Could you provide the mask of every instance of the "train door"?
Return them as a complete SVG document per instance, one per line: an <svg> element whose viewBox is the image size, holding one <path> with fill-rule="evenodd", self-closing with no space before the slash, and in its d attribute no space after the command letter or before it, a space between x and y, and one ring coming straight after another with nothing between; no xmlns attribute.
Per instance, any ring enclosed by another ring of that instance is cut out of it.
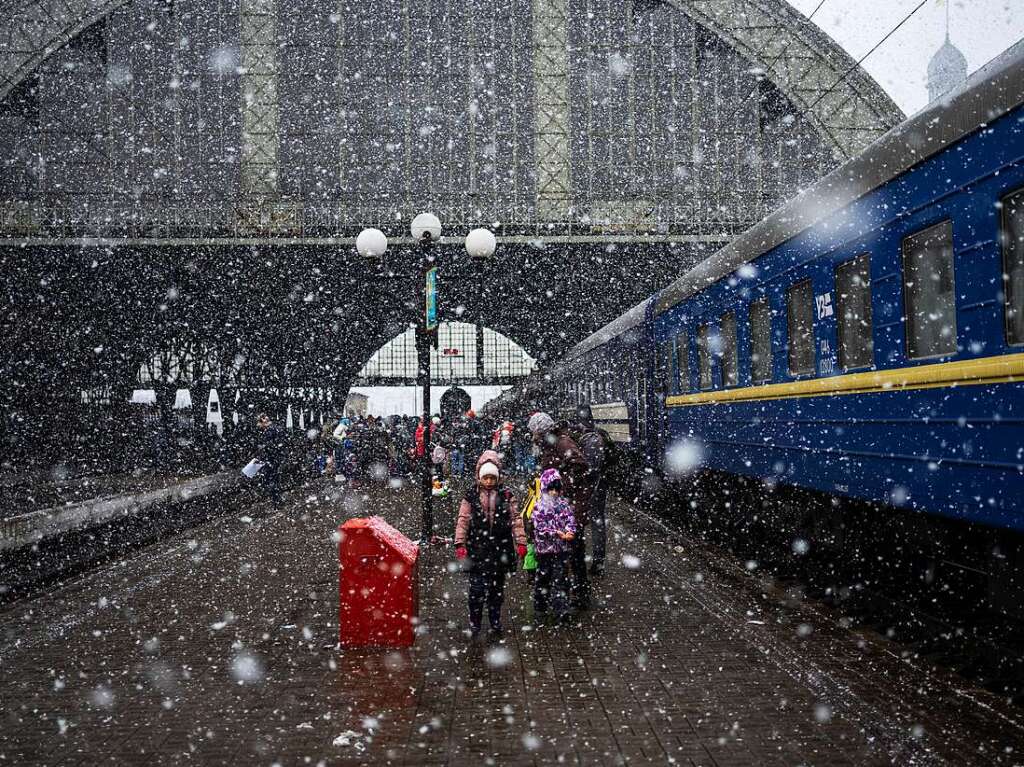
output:
<svg viewBox="0 0 1024 767"><path fill-rule="evenodd" d="M647 425L647 400L648 396L647 385L647 378L642 367L635 371L636 431L638 439L640 445L646 447L648 434Z"/></svg>
<svg viewBox="0 0 1024 767"><path fill-rule="evenodd" d="M648 422L650 431L649 438L649 448L652 458L652 463L659 465L666 449L667 418L666 397L671 394L670 383L674 374L675 360L675 344L671 341L667 340L657 343L655 360Z"/></svg>

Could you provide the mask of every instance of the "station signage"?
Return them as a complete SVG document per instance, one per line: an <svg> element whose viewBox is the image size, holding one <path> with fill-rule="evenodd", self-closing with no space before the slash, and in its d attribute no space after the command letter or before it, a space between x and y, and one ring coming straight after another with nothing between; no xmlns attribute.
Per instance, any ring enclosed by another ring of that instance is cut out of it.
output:
<svg viewBox="0 0 1024 767"><path fill-rule="evenodd" d="M437 328L438 323L437 318L437 267L433 267L427 271L426 275L425 294L426 303L425 308L425 320L426 330L431 331Z"/></svg>

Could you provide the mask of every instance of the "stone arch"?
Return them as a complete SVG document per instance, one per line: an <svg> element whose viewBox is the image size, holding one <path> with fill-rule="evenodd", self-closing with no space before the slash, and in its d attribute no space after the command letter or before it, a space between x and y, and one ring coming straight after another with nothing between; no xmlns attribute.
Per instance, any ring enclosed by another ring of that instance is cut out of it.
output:
<svg viewBox="0 0 1024 767"><path fill-rule="evenodd" d="M440 398L440 416L443 423L450 423L466 413L470 409L472 404L470 394L459 386L453 386L446 391Z"/></svg>

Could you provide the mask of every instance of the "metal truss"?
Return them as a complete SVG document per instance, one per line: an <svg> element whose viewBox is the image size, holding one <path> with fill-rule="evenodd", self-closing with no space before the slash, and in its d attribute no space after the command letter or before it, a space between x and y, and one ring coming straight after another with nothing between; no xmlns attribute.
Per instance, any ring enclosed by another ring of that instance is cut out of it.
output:
<svg viewBox="0 0 1024 767"><path fill-rule="evenodd" d="M242 83L242 147L241 188L243 216L252 212L251 203L261 206L277 197L279 172L278 155L278 117L277 0L240 0ZM272 221L270 216L265 222L258 218L244 223L258 227Z"/></svg>
<svg viewBox="0 0 1024 767"><path fill-rule="evenodd" d="M166 338L158 350L143 361L138 372L137 383L144 385L164 383L189 384L205 380L234 380L238 378L240 366L224 360L217 351L193 339Z"/></svg>
<svg viewBox="0 0 1024 767"><path fill-rule="evenodd" d="M536 210L538 218L544 221L565 221L569 219L572 202L570 151L569 65L567 44L568 32L567 0L535 0L533 12L533 69L534 91L534 155L536 178Z"/></svg>
<svg viewBox="0 0 1024 767"><path fill-rule="evenodd" d="M767 77L807 116L826 139L837 159L847 159L857 154L904 118L902 112L863 69L851 67L856 63L823 32L787 3L780 0L668 0L673 6L730 44L754 65L763 69Z"/></svg>
<svg viewBox="0 0 1024 767"><path fill-rule="evenodd" d="M163 340L158 349L143 361L129 388L154 389L167 408L174 401L176 389L185 388L193 392L193 408L206 408L206 398L211 388L219 390L221 415L228 420L236 410L235 395L239 394L242 403L254 400L263 408L280 411L282 418L286 407L291 407L298 423L300 411L309 414L309 424L316 420L317 414L335 407L341 391L323 386L323 379L285 367L280 370L255 355L249 358L236 353L234 358L227 358L222 350L189 339L168 338ZM125 387L116 385L86 386L80 390L83 404L92 406L112 404ZM196 392L200 393L199 401L195 397Z"/></svg>
<svg viewBox="0 0 1024 767"><path fill-rule="evenodd" d="M251 350L247 353L235 344L219 344L187 336L169 335L158 339L155 350L145 355L135 374L133 385L141 388L178 387L190 388L199 384L208 384L235 389L262 389L286 386L298 386L308 378L310 382L321 381L315 376L311 376L291 365L276 365L259 351Z"/></svg>
<svg viewBox="0 0 1024 767"><path fill-rule="evenodd" d="M97 20L126 4L129 0L4 0L0 5L0 19L5 20L0 26L0 101L6 98L12 89L39 67L42 62Z"/></svg>
<svg viewBox="0 0 1024 767"><path fill-rule="evenodd" d="M110 204L59 206L43 201L0 201L0 246L61 245L102 246L162 244L188 246L251 245L302 245L323 246L354 245L356 236L363 226L376 226L384 231L393 245L411 245L406 222L380 211L367 211L355 227L339 209L313 209L270 201L248 201L244 218L237 217L235 209L221 206L168 206L158 210L143 210L135 206ZM503 223L493 227L499 242L506 244L648 242L699 242L724 244L755 222L747 218L723 218L712 223L694 218L689 206L669 202L647 207L631 225L607 225L598 220L547 222L541 220ZM442 237L441 243L462 246L460 237ZM458 232L462 222L445 217L445 224Z"/></svg>
<svg viewBox="0 0 1024 767"><path fill-rule="evenodd" d="M97 236L127 239L260 238L336 239L351 236L362 226L378 226L393 236L403 234L404 225L394 223L406 210L347 205L340 200L281 202L278 79L277 0L240 0L242 87L242 139L240 199L186 207L151 202L146 207L127 199L75 198L65 205L52 199L0 200L0 234L13 242L37 237L57 239ZM758 188L739 211L719 205L712 220L702 220L691 200L631 190L621 200L594 196L572 172L569 25L568 0L535 0L529 36L533 55L533 204L502 213L499 237L555 237L575 241L651 237L714 238L745 229L778 199L761 199L761 167L756 170ZM853 156L903 117L900 112L870 77L823 33L783 0L666 0L672 7L722 40L753 65L801 111L837 161ZM0 97L0 101L56 51L97 20L126 4L128 0L0 0ZM615 161L637 165L631 134L647 106L638 103L630 73L629 109ZM716 93L704 98L693 92L693 137L671 136L671 158L683 157L696 146L698 115L719 100ZM463 210L437 210L452 228L480 222L474 203ZM729 187L716 165L713 178L701 178L701 189ZM641 46L627 51L629 59L645 55ZM406 125L406 152L411 145Z"/></svg>

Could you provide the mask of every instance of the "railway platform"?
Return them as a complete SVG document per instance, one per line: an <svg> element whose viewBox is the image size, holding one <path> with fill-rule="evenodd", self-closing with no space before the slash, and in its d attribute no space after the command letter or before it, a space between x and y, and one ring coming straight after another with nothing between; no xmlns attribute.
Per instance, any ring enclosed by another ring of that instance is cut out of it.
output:
<svg viewBox="0 0 1024 767"><path fill-rule="evenodd" d="M420 764L942 765L1010 765L1024 763L1024 715L1019 708L911 655L874 633L846 628L811 601L781 598L773 583L674 535L639 510L621 502L612 503L609 568L596 587L594 606L572 626L533 627L525 579L513 577L507 599L506 636L501 642L471 642L465 634L465 581L451 566L451 547L427 547L421 554L421 634L410 650L339 650L337 548L331 534L346 517L375 513L411 536L419 525L416 495L412 488L344 491L325 483L295 494L281 513L259 505L180 533L41 595L6 606L0 614L0 761L16 764ZM453 527L451 509L439 510L439 532Z"/></svg>
<svg viewBox="0 0 1024 767"><path fill-rule="evenodd" d="M100 498L145 493L180 483L184 478L174 473L161 473L150 470L127 473L98 474L70 470L66 471L42 471L8 472L0 474L0 521L23 514L83 504Z"/></svg>

